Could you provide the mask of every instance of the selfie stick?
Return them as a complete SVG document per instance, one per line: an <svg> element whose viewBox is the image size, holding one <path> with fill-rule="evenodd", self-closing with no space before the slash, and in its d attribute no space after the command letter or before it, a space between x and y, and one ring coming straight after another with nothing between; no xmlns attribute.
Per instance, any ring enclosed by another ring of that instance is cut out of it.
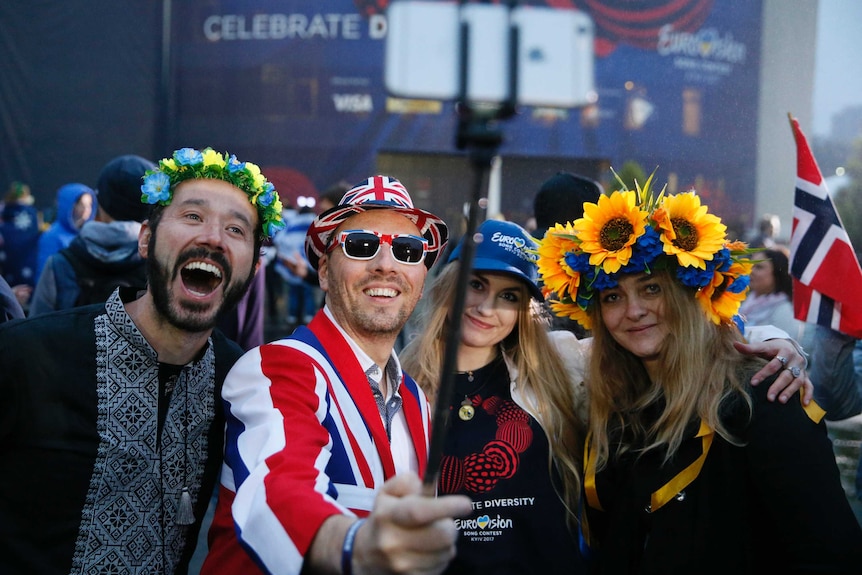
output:
<svg viewBox="0 0 862 575"><path fill-rule="evenodd" d="M465 306L467 284L470 277L476 245L484 239L476 235L483 184L497 149L504 139L495 122L513 116L516 111L518 31L515 26L509 26L509 82L506 101L493 107L471 105L468 101L468 66L469 26L461 21L459 39L460 45L459 96L456 108L458 115L458 129L456 143L458 149L468 149L474 175L471 199L468 210L467 225L462 244L454 298L450 312L450 331L445 347L442 363L440 383L435 401L427 467L423 481L426 494L434 495L442 459L443 444L449 427L450 406L454 388L454 380L457 364L457 351L460 343L461 329L461 319ZM510 0L507 5L510 11L517 2ZM460 0L459 4L464 5L466 0Z"/></svg>

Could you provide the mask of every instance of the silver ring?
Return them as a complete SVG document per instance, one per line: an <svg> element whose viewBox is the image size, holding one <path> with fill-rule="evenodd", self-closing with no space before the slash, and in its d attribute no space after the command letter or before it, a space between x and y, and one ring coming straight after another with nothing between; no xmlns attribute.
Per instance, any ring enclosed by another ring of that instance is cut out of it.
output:
<svg viewBox="0 0 862 575"><path fill-rule="evenodd" d="M787 368L793 376L795 378L799 378L801 374L801 369L797 366L792 366L788 368Z"/></svg>
<svg viewBox="0 0 862 575"><path fill-rule="evenodd" d="M778 355L774 358L777 359L784 368L787 364L788 360L785 356Z"/></svg>

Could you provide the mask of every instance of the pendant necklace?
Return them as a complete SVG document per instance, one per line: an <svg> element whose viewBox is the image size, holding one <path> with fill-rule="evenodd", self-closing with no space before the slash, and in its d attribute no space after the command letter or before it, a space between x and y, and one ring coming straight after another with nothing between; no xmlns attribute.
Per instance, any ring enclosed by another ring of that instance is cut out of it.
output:
<svg viewBox="0 0 862 575"><path fill-rule="evenodd" d="M491 378L493 371L486 375L486 379L479 387L469 394L465 394L464 398L460 405L458 412L458 417L463 421L471 421L475 415L475 409L469 396L475 396L478 392L482 390ZM466 372L468 382L471 383L474 381L474 371L471 370Z"/></svg>

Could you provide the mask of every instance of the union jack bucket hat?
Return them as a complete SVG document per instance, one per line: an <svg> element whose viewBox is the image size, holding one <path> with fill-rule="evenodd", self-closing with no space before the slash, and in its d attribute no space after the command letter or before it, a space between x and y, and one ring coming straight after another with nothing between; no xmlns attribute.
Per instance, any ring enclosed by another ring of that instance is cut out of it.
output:
<svg viewBox="0 0 862 575"><path fill-rule="evenodd" d="M306 234L305 246L307 258L314 269L318 269L319 261L329 245L333 231L345 220L353 215L372 209L388 209L398 212L415 223L421 234L428 242L424 264L430 269L444 249L448 239L448 227L442 219L426 211L414 207L412 200L406 189L396 178L380 175L369 178L347 191L343 196L338 205L319 215L310 226Z"/></svg>

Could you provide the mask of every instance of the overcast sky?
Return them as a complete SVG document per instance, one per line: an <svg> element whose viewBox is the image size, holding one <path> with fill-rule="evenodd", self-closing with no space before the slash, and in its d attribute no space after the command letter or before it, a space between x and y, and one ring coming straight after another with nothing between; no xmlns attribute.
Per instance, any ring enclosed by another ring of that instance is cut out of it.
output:
<svg viewBox="0 0 862 575"><path fill-rule="evenodd" d="M862 0L819 0L819 9L815 81L813 103L813 134L827 136L831 130L831 121L834 114L849 106L862 104L862 54L857 37L862 26Z"/></svg>

